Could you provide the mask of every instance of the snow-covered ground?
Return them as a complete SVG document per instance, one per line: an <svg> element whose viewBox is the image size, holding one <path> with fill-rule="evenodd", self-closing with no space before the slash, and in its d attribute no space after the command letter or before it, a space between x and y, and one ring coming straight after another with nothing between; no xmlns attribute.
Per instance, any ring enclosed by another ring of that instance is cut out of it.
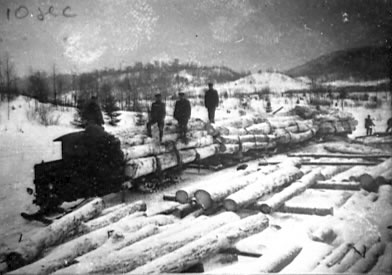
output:
<svg viewBox="0 0 392 275"><path fill-rule="evenodd" d="M21 233L26 237L42 225L38 223L26 221L19 216L21 211L33 212L37 209L32 203L32 196L27 194L26 187L33 187L34 164L44 161L54 160L61 158L60 145L51 141L56 138L67 133L79 130L70 124L75 111L71 108L61 108L52 110L54 116L58 118L58 125L44 126L35 121L28 115L37 103L24 97L19 97L10 103L9 119L7 103L1 103L0 108L0 182L1 186L0 193L0 240L10 247L16 247ZM345 107L345 111L352 112L359 123L358 127L353 136L363 135L365 131L363 125L364 118L369 114L375 119L375 131L384 131L387 119L392 116L390 102L385 102L379 109L366 109L362 107ZM216 115L219 119L237 117L245 112L265 112L264 101L253 100L246 110L240 107L237 99L228 98L218 109ZM183 174L183 180L179 185L170 187L164 191L168 193L177 189L181 186L186 186L207 178L214 178L235 168L231 168L217 173L199 174L195 171L189 171ZM162 202L161 194L128 194L127 200L144 199L148 204L151 211L157 210L164 204L168 204L172 202ZM105 125L105 129L110 132L133 127L136 121L135 113L129 112L121 112L121 121L117 127ZM275 97L272 100L272 110L283 106L286 111L295 105L292 100ZM207 120L207 112L203 106L193 106L192 117ZM114 202L119 200L118 195L108 196L107 200ZM173 111L169 110L169 114Z"/></svg>

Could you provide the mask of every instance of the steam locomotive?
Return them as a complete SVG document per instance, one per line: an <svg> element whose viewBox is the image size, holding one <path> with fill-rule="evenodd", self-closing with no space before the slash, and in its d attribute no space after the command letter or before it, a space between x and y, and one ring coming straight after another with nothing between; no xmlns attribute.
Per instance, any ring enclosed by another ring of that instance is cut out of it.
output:
<svg viewBox="0 0 392 275"><path fill-rule="evenodd" d="M22 216L27 219L34 219L45 214L58 211L60 205L64 202L70 202L82 198L87 198L95 196L102 196L111 193L120 191L122 187L122 183L126 180L124 173L125 162L123 153L121 149L120 142L116 137L104 131L103 127L96 125L88 125L85 130L64 135L55 139L54 142L61 142L62 159L58 160L39 163L34 166L34 179L35 193L32 189L28 189L29 193L34 195L33 203L39 206L40 210L36 213L32 214L22 213Z"/></svg>

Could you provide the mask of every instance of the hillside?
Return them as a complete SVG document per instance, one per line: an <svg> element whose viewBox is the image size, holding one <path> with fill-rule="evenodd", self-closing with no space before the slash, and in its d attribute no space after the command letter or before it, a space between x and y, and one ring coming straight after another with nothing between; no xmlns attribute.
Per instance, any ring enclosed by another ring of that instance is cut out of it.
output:
<svg viewBox="0 0 392 275"><path fill-rule="evenodd" d="M338 80L354 80L358 81L363 80L373 80L384 79L388 77L388 49L386 46L371 46L367 47L356 48L333 52L325 55L299 66L286 71L285 73L293 77L308 77L315 80L323 82Z"/></svg>

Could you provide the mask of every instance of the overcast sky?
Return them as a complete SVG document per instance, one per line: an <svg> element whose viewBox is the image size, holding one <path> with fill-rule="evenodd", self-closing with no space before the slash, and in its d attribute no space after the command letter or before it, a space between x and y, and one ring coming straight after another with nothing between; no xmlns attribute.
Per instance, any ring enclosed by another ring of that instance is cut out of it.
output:
<svg viewBox="0 0 392 275"><path fill-rule="evenodd" d="M391 20L392 0L216 0L56 0L0 0L0 58L4 59L5 53L9 54L19 74L27 74L31 70L49 70L55 63L57 69L65 73L86 71L108 67L118 68L133 64L138 61L169 60L178 58L182 61L192 61L207 65L225 65L237 70L256 70L271 67L283 70L303 63L331 51L360 46L382 44L388 36L387 30L392 29Z"/></svg>

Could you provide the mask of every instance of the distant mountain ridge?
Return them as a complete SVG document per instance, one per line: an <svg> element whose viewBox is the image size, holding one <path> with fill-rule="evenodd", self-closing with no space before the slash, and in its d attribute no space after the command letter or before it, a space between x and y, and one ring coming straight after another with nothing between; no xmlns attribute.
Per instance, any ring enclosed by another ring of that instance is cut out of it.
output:
<svg viewBox="0 0 392 275"><path fill-rule="evenodd" d="M333 52L319 57L304 64L283 72L292 77L306 77L319 82L324 82L338 80L344 80L365 81L383 79L390 77L391 56L390 51L386 46L366 46L368 47L355 48Z"/></svg>

